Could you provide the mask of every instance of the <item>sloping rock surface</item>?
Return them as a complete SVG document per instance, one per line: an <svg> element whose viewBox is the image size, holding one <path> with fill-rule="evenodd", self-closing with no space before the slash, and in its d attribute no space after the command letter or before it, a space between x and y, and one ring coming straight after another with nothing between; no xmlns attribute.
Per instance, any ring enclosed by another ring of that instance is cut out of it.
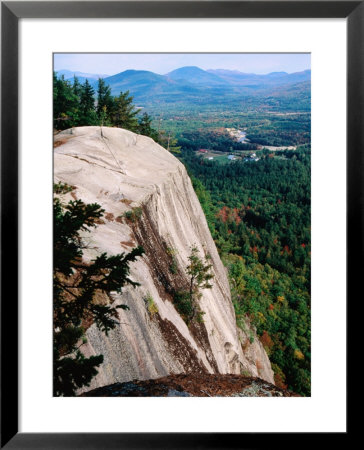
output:
<svg viewBox="0 0 364 450"><path fill-rule="evenodd" d="M182 374L178 375L172 375L158 379L142 381L136 380L123 383L116 383L112 385L101 387L85 393L81 396L94 397L218 397L291 397L299 395L292 392L278 388L278 387L259 378L247 377L240 375L190 374Z"/></svg>
<svg viewBox="0 0 364 450"><path fill-rule="evenodd" d="M222 264L211 236L202 210L184 166L170 153L150 139L119 128L81 127L57 133L54 142L54 181L67 183L75 189L63 199L66 203L70 199L80 199L86 203L98 203L106 211L97 228L83 235L85 262L90 261L103 251L111 254L127 253L137 245L142 245L146 254L131 266L131 278L140 283L140 288L124 287L122 294L113 294L99 301L129 305L130 311L119 310L120 325L107 336L98 330L94 324L88 324L87 335L88 342L81 348L86 355L104 354L104 362L89 389L133 379L145 380L181 373L226 373L239 374L245 371L273 383L273 375L267 355L258 339L254 340L248 353L244 354L242 346L244 335L239 337L225 268ZM213 289L204 290L199 304L204 313L204 323L187 326L176 310L173 301L173 293L186 287L187 279L184 271L193 245L198 247L201 256L210 254L214 272Z"/></svg>

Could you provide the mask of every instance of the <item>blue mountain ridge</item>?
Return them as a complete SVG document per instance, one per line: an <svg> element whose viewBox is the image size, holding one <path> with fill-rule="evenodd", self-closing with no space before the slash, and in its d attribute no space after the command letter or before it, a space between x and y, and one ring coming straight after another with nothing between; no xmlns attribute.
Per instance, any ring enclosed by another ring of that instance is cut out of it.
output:
<svg viewBox="0 0 364 450"><path fill-rule="evenodd" d="M185 66L163 75L145 70L137 70L129 69L111 76L104 77L104 82L110 86L112 95L117 95L121 92L129 91L137 101L148 101L154 99L161 101L172 102L182 97L187 100L205 96L242 95L258 94L264 91L286 87L289 91L294 85L296 90L309 90L311 75L311 70L293 73L275 72L267 74L259 74L245 73L234 70L219 69L213 70L204 70L195 66ZM74 73L82 83L87 75L92 86L97 89L99 75L68 71L66 78L72 81ZM66 72L61 70L56 73L60 76Z"/></svg>

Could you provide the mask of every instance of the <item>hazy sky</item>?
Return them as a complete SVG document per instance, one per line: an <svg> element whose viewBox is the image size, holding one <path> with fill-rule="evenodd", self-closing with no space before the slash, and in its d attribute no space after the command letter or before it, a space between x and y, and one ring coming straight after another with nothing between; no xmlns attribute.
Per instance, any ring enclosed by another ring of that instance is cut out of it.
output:
<svg viewBox="0 0 364 450"><path fill-rule="evenodd" d="M54 55L54 70L66 69L81 72L112 75L128 69L147 70L160 74L164 74L183 66L197 66L203 69L223 69L238 70L242 72L262 74L279 71L284 71L290 73L310 69L310 54L298 54L294 53L288 54L218 54L214 53L206 54L110 54L103 53L87 54L63 54L59 53Z"/></svg>

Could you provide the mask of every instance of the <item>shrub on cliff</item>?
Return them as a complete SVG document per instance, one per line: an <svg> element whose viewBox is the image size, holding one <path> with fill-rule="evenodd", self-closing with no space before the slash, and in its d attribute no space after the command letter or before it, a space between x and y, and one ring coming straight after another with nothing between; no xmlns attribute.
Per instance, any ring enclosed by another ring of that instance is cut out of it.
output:
<svg viewBox="0 0 364 450"><path fill-rule="evenodd" d="M95 323L100 330L106 333L117 325L118 309L129 309L126 305L114 305L95 303L95 296L99 293L121 292L123 285L129 284L135 287L139 284L129 278L130 271L129 264L144 253L142 247L136 247L128 254L123 253L112 256L103 253L90 263L82 262L83 248L80 231L89 231L95 226L104 212L98 204L85 204L80 200L70 201L64 205L59 197L54 197L54 264L53 287L54 300L53 307L53 350L54 354L53 365L53 395L58 396L74 396L76 391L83 386L88 386L91 380L97 373L97 368L103 361L103 355L92 356L87 359L79 349L86 342L85 333L85 326ZM73 189L66 185L56 184L54 190L57 195L65 194Z"/></svg>
<svg viewBox="0 0 364 450"><path fill-rule="evenodd" d="M202 296L201 289L211 289L212 287L210 281L215 277L211 272L212 266L209 262L209 256L202 260L197 247L193 245L189 258L188 256L189 264L186 268L186 274L189 280L189 285L188 290L176 292L174 298L174 302L179 312L183 317L187 324L191 322L196 318L197 322L203 322L203 318L204 312L200 310L198 301Z"/></svg>
<svg viewBox="0 0 364 450"><path fill-rule="evenodd" d="M189 292L191 300L194 302L202 296L201 289L211 289L212 286L209 281L215 277L211 272L212 266L209 262L209 257L206 257L204 261L200 258L198 249L195 245L191 249L191 253L188 258L189 264L186 269L186 272L189 277Z"/></svg>

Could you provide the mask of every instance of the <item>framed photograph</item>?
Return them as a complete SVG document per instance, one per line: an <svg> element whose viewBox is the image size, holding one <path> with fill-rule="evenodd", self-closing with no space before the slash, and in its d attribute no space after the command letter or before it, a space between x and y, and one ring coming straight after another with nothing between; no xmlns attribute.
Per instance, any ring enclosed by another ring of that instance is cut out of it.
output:
<svg viewBox="0 0 364 450"><path fill-rule="evenodd" d="M335 439L348 439L347 382L347 303L357 290L362 272L363 162L363 74L364 7L362 2L189 1L41 2L12 2L1 3L1 203L2 207L1 314L1 446L5 448L241 448L258 448L277 438L284 447L299 435L303 440L335 433Z"/></svg>

